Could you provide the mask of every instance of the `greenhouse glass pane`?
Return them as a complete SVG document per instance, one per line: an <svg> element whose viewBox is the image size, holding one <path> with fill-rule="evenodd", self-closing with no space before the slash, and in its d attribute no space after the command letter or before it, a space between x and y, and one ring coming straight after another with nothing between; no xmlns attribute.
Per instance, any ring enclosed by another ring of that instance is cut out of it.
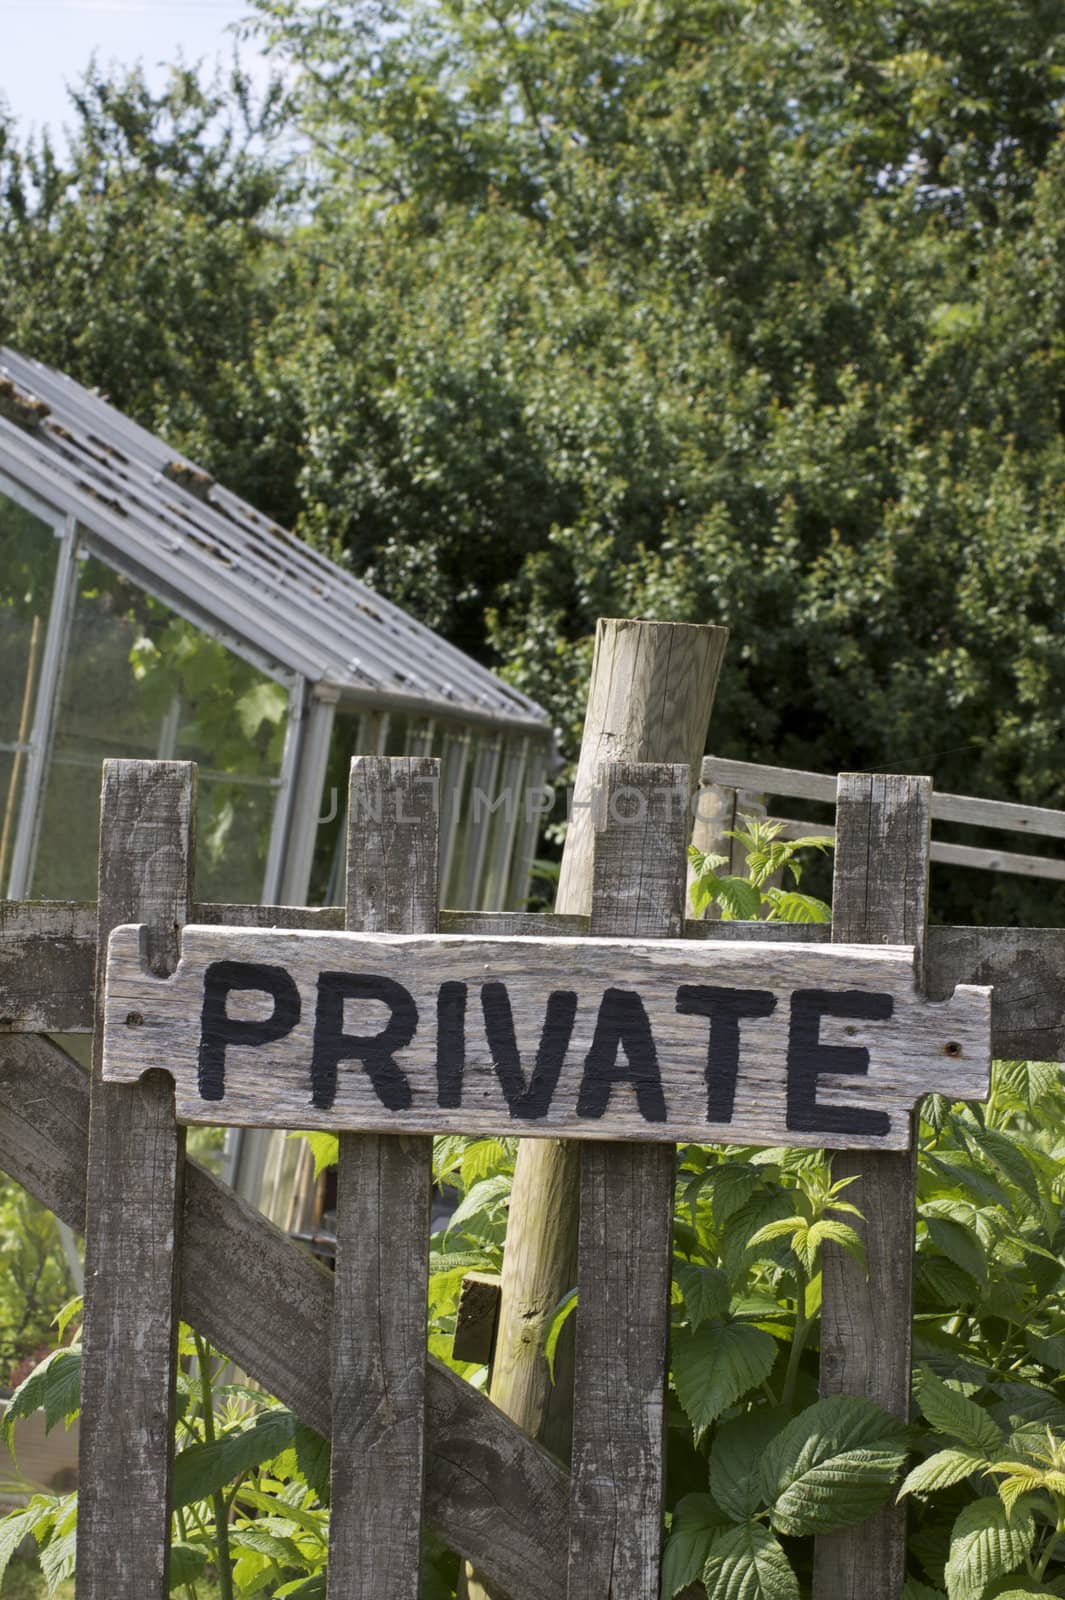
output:
<svg viewBox="0 0 1065 1600"><path fill-rule="evenodd" d="M53 529L0 493L0 686L0 866L0 887L5 882L13 851L21 786L23 781L59 548Z"/></svg>
<svg viewBox="0 0 1065 1600"><path fill-rule="evenodd" d="M250 902L260 899L287 717L288 691L92 556L81 565L46 789L33 889L40 897L91 898L95 895L98 815L101 763L107 757L191 759L199 763L197 897Z"/></svg>

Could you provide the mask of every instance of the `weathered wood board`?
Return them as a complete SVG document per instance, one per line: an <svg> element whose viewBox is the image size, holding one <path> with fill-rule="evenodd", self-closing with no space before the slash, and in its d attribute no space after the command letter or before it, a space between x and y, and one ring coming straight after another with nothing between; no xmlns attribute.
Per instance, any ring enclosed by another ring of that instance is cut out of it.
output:
<svg viewBox="0 0 1065 1600"><path fill-rule="evenodd" d="M906 1149L914 1101L933 1090L957 1099L986 1097L990 1065L990 989L961 985L947 1001L927 1002L916 991L911 947L527 938L362 934L186 926L180 963L172 978L154 979L144 969L140 927L116 928L109 943L103 1072L110 1081L133 1082L154 1065L173 1074L181 1122L276 1127L539 1135L553 1137Z"/></svg>

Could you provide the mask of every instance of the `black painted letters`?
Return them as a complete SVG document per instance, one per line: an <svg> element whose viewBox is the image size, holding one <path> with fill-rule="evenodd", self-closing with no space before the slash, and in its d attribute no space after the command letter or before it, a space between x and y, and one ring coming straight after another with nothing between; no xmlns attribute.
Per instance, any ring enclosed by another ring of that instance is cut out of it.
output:
<svg viewBox="0 0 1065 1600"><path fill-rule="evenodd" d="M707 1121L727 1124L733 1117L739 1065L740 1019L770 1016L776 1006L776 997L769 991L707 986L685 986L678 987L676 1005L677 1013L707 1016L710 1022L706 1071L707 1093Z"/></svg>
<svg viewBox="0 0 1065 1600"><path fill-rule="evenodd" d="M819 1039L820 1018L826 1016L883 1022L891 1017L894 1003L891 995L852 991L796 990L792 995L787 1067L787 1096L786 1123L789 1130L818 1133L829 1132L882 1137L890 1131L890 1117L884 1112L854 1106L826 1106L817 1102L817 1079L822 1073L867 1075L870 1055L867 1048L824 1044Z"/></svg>
<svg viewBox="0 0 1065 1600"><path fill-rule="evenodd" d="M311 1066L312 1102L317 1109L328 1110L334 1103L337 1085L337 1067L340 1060L360 1059L381 1102L390 1110L408 1110L412 1097L409 1081L394 1060L394 1053L410 1043L418 1026L418 1012L411 994L396 981L379 975L338 972L321 972L318 979L318 992ZM347 998L380 1001L390 1008L392 1014L385 1028L375 1035L345 1035L344 1030L343 1004Z"/></svg>
<svg viewBox="0 0 1065 1600"><path fill-rule="evenodd" d="M656 1049L648 1017L639 993L608 987L599 1009L592 1045L587 1055L577 1106L579 1117L601 1118L606 1110L614 1083L630 1082L635 1088L639 1110L647 1122L664 1122L667 1114ZM627 1064L622 1065L618 1058L623 1048Z"/></svg>
<svg viewBox="0 0 1065 1600"><path fill-rule="evenodd" d="M298 988L289 973L280 966L224 960L210 963L205 970L198 1064L198 1085L200 1097L207 1101L221 1101L225 1093L225 1054L228 1045L254 1046L276 1041L290 1032L300 1022L301 1006ZM228 1017L227 998L231 992L261 992L273 997L274 1009L270 1017L262 1020L247 1020Z"/></svg>

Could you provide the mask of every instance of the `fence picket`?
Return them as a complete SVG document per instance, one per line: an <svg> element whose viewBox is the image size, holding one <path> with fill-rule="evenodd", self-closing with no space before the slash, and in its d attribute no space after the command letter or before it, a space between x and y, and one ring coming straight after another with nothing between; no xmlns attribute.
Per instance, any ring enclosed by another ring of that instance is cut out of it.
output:
<svg viewBox="0 0 1065 1600"><path fill-rule="evenodd" d="M171 1451L177 1327L176 1308L185 1133L175 1123L173 1081L159 1073L129 1087L100 1081L102 1000L108 934L118 923L141 922L148 926L148 965L160 976L177 965L179 932L191 907L196 783L193 764L109 761L104 764L100 840L96 1029L89 1120L86 1215L86 1258L77 1542L77 1600L107 1600L136 1595L139 1600L167 1600L169 1567Z"/></svg>
<svg viewBox="0 0 1065 1600"><path fill-rule="evenodd" d="M328 1593L331 1600L417 1600L424 1486L426 1334L432 1139L424 1137L343 1133L340 1137L334 1339L332 1498ZM346 925L368 932L436 932L438 890L438 759L359 757L352 762L349 814Z"/></svg>
<svg viewBox="0 0 1065 1600"><path fill-rule="evenodd" d="M671 1271L674 1146L648 1148L607 1142L588 1144L581 1153L578 1295L568 1600L658 1600L663 1510L665 1398ZM598 783L604 791L603 826L595 840L591 932L597 936L677 937L685 909L689 771L685 765L617 763L601 766Z"/></svg>
<svg viewBox="0 0 1065 1600"><path fill-rule="evenodd" d="M847 1196L863 1211L867 1258L865 1268L836 1246L825 1246L822 1270L821 1395L862 1394L904 1420L909 1419L916 1187L916 1148L903 1152L837 1152L833 1160L833 1176L858 1178ZM832 941L914 944L921 982L928 907L928 872L932 798L930 779L843 774L839 777ZM905 1510L890 1503L865 1523L815 1541L814 1600L864 1600L868 1595L898 1600L905 1576Z"/></svg>

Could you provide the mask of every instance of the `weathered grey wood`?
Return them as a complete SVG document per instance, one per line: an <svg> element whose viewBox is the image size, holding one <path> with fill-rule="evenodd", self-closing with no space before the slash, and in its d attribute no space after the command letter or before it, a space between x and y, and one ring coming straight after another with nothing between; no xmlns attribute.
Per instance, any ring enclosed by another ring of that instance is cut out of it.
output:
<svg viewBox="0 0 1065 1600"><path fill-rule="evenodd" d="M333 1274L210 1174L188 1162L180 1271L183 1317L307 1423L328 1437L332 1426L330 1368ZM569 1478L545 1450L531 1442L483 1396L431 1357L428 1365L426 1517L446 1545L473 1559L517 1600L555 1600L564 1590ZM0 1165L74 1228L83 1226L89 1075L50 1041L24 1036L0 1039Z"/></svg>
<svg viewBox="0 0 1065 1600"><path fill-rule="evenodd" d="M933 793L931 819L1026 833L1033 836L1065 838L1065 811L947 793ZM828 775L706 756L702 765L702 782L766 790L771 795L801 798L833 803L836 797L835 779Z"/></svg>
<svg viewBox="0 0 1065 1600"><path fill-rule="evenodd" d="M997 1059L1065 1060L1065 930L1054 928L932 927L927 934L926 975L930 999L946 999L958 983L992 986L992 1055ZM9 960L0 934L0 1032L91 1032L92 986L83 982L96 963L95 907L55 902L17 904L8 902L5 909L14 915L16 928ZM440 913L442 932L480 934L512 933L577 936L588 931L588 917L535 914ZM684 938L796 943L829 943L830 924L711 922L687 919L684 925ZM341 928L343 908L265 908L274 914L261 923L246 914L263 908L199 905L192 910L195 922L228 925ZM36 928L34 1002L37 1020L28 1030L18 1014L28 987L17 966L22 931ZM55 944L48 936L53 930L60 935Z"/></svg>
<svg viewBox="0 0 1065 1600"><path fill-rule="evenodd" d="M170 1480L177 1324L177 1267L183 1185L184 1135L175 1122L172 1083L157 1073L134 1085L113 1085L102 1081L102 1004L98 1004L90 1111L87 1175L85 1294L79 1459L80 1492L77 1537L77 1600L111 1600L125 1595L165 1600L169 1592ZM195 769L191 764L106 761L103 776L98 908L98 949L103 952L111 928L134 919L146 925L145 958L151 971L161 975L172 968L178 957L178 931L190 912L194 853ZM101 998L105 974L100 961L96 990Z"/></svg>
<svg viewBox="0 0 1065 1600"><path fill-rule="evenodd" d="M456 1316L453 1343L453 1354L456 1360L490 1365L494 1351L501 1291L499 1274L481 1272L469 1272L463 1279Z"/></svg>
<svg viewBox="0 0 1065 1600"><path fill-rule="evenodd" d="M913 949L903 946L510 938L185 929L182 961L174 977L160 983L141 970L140 928L116 929L109 946L104 1072L111 1081L134 1082L147 1061L163 1061L176 1082L179 1118L191 1123L428 1133L459 1132L565 1138L790 1143L832 1147L905 1148L914 1101L933 1089L960 1099L985 1097L990 1063L990 998L985 989L962 987L947 1002L929 1003L914 989ZM324 1042L324 1002L340 977L375 988L388 983L395 999L349 1000L345 1028L372 1041L356 1055L357 1037L339 1062ZM708 1011L720 988L745 992L736 1048L723 1042ZM447 996L462 993L461 1044L443 1035L436 1021ZM227 974L220 1001L227 1015L208 1024L207 977L224 963ZM394 1052L377 1055L372 1047L385 1024L397 1034ZM241 1029L265 1029L261 1043L242 1043ZM293 1018L271 1025L288 993ZM868 1052L865 1062L834 1057L839 1049ZM866 1108L848 1120L838 1107ZM818 1014L803 1024L803 1004Z"/></svg>
<svg viewBox="0 0 1065 1600"><path fill-rule="evenodd" d="M931 840L930 857L933 864L958 865L972 868L1058 881L1065 880L1065 861L1046 857L960 845ZM814 824L792 819L773 818L782 826L781 836L787 838L812 837L835 838L835 827L825 824Z"/></svg>
<svg viewBox="0 0 1065 1600"><path fill-rule="evenodd" d="M992 1053L996 1059L1065 1060L1065 930L934 926L927 930L926 973L927 992L934 1000L945 996L956 983L992 984Z"/></svg>
<svg viewBox="0 0 1065 1600"><path fill-rule="evenodd" d="M55 1027L54 1017L69 1018L76 1026L68 1031L91 1031L96 938L96 905L90 904L0 902L0 1031L42 1032Z"/></svg>
<svg viewBox="0 0 1065 1600"><path fill-rule="evenodd" d="M85 1179L88 1144L89 1075L47 1039L26 1035L0 1038L0 1170L11 1175L80 1234L85 1228Z"/></svg>
<svg viewBox="0 0 1065 1600"><path fill-rule="evenodd" d="M573 818L565 844L555 910L562 914L587 914L591 904L591 789L599 763L610 760L683 762L694 770L704 749L708 722L728 636L725 628L610 619L599 619L574 797ZM516 1163L502 1276L502 1301L491 1397L533 1437L539 1437L565 1458L569 1449L572 1345L565 1332L556 1357L556 1381L553 1385L542 1348L553 1307L574 1281L579 1183L577 1155L569 1141L523 1142Z"/></svg>
<svg viewBox="0 0 1065 1600"><path fill-rule="evenodd" d="M674 1146L649 1150L603 1143L582 1150L570 1542L567 1596L572 1600L655 1600L658 1595L664 1484L664 1440L674 1175ZM691 778L686 765L615 763L600 769L599 783L607 799L602 830L597 833L591 911L593 933L610 937L671 937L681 930L686 890L687 798ZM624 792L644 800L631 819L614 803Z"/></svg>
<svg viewBox="0 0 1065 1600"><path fill-rule="evenodd" d="M428 1237L431 1188L431 1141L420 1137L344 1133L339 1151L333 1387L332 1499L328 1588L329 1600L417 1600L425 1468L425 1398ZM346 919L348 927L378 933L417 934L436 930L438 886L438 817L439 761L429 758L358 757L352 762L349 798Z"/></svg>
<svg viewBox="0 0 1065 1600"><path fill-rule="evenodd" d="M860 1394L902 1419L909 1421L915 1222L915 1150L896 1154L883 1152L837 1155L833 1165L836 1178L857 1178L847 1196L860 1207L868 1260L864 1268L836 1246L825 1246L822 1265L821 1394ZM904 939L918 947L919 977L926 933L932 785L928 778L840 775L837 806L838 833L833 896L833 939L864 939L876 944ZM865 1523L815 1541L815 1600L865 1600L869 1595L897 1600L905 1577L905 1510L890 1503Z"/></svg>

